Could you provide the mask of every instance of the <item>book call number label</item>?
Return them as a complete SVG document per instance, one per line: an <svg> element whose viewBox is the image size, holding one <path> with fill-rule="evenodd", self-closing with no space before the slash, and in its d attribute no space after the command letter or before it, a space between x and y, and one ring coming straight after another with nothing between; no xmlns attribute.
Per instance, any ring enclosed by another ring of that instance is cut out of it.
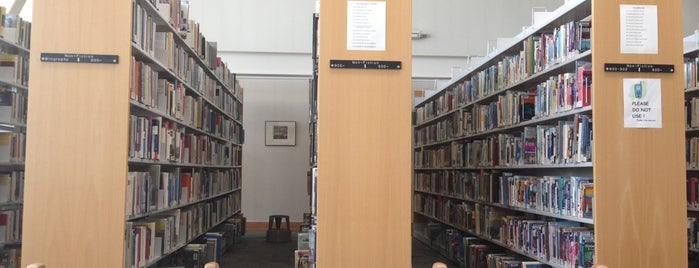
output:
<svg viewBox="0 0 699 268"><path fill-rule="evenodd" d="M59 53L41 53L40 58L42 62L56 62L79 63L93 63L114 64L118 64L118 55L111 55L89 54L81 54Z"/></svg>

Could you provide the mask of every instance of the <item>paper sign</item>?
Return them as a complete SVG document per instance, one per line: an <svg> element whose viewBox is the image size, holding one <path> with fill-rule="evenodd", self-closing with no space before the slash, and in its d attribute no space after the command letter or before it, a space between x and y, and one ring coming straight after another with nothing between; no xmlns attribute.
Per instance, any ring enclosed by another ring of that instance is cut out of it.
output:
<svg viewBox="0 0 699 268"><path fill-rule="evenodd" d="M661 87L661 79L623 79L624 109L624 128L662 128L662 110Z"/></svg>
<svg viewBox="0 0 699 268"><path fill-rule="evenodd" d="M380 1L348 1L347 18L347 50L385 51L386 27L386 2Z"/></svg>
<svg viewBox="0 0 699 268"><path fill-rule="evenodd" d="M658 28L657 5L620 5L620 42L622 54L658 54Z"/></svg>

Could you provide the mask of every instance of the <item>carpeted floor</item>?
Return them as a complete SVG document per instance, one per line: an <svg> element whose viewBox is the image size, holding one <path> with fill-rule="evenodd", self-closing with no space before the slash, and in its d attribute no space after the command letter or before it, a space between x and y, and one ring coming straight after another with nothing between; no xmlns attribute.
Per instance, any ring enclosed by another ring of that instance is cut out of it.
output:
<svg viewBox="0 0 699 268"><path fill-rule="evenodd" d="M292 236L292 242L288 243L267 243L265 240L265 231L248 231L245 236L241 236L241 243L234 245L231 251L225 254L220 265L223 268L258 268L292 268L294 260L294 251L297 245L295 232ZM419 241L413 240L412 268L430 268L434 262L440 261L446 263L451 267L456 267L456 265L450 263L435 251L429 248Z"/></svg>

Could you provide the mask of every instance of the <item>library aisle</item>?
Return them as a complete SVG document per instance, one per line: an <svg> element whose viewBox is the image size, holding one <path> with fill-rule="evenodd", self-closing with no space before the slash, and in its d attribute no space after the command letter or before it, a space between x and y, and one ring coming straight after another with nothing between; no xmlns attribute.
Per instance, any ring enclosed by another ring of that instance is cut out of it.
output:
<svg viewBox="0 0 699 268"><path fill-rule="evenodd" d="M265 241L265 231L248 231L245 235L241 237L241 242L233 246L230 251L222 256L221 267L254 267L277 268L286 268L293 267L294 257L294 251L297 244L295 231L293 234L291 243L269 243ZM438 253L421 242L413 239L412 264L412 268L427 268L432 267L432 264L437 261L446 263L451 267L458 267L454 264L452 264Z"/></svg>

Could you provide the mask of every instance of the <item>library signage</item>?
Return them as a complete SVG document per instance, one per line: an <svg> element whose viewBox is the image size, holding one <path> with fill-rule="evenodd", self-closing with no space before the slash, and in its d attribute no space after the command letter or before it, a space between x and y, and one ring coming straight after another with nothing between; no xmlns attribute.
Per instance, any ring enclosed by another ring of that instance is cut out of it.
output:
<svg viewBox="0 0 699 268"><path fill-rule="evenodd" d="M386 2L380 1L347 1L347 50L370 51L386 51Z"/></svg>
<svg viewBox="0 0 699 268"><path fill-rule="evenodd" d="M657 5L620 5L620 52L623 54L658 54L658 24Z"/></svg>
<svg viewBox="0 0 699 268"><path fill-rule="evenodd" d="M662 112L661 89L661 79L645 79L623 79L624 118L624 128L662 128Z"/></svg>
<svg viewBox="0 0 699 268"><path fill-rule="evenodd" d="M390 61L368 60L330 60L330 68L337 68L360 69L394 69L396 70L401 69L401 61Z"/></svg>
<svg viewBox="0 0 699 268"><path fill-rule="evenodd" d="M111 55L89 54L82 54L60 53L41 53L40 58L42 62L55 62L78 63L95 63L118 64L118 55Z"/></svg>
<svg viewBox="0 0 699 268"><path fill-rule="evenodd" d="M639 73L643 72L650 73L674 73L675 66L671 64L649 64L627 63L604 63L604 72L635 72Z"/></svg>

